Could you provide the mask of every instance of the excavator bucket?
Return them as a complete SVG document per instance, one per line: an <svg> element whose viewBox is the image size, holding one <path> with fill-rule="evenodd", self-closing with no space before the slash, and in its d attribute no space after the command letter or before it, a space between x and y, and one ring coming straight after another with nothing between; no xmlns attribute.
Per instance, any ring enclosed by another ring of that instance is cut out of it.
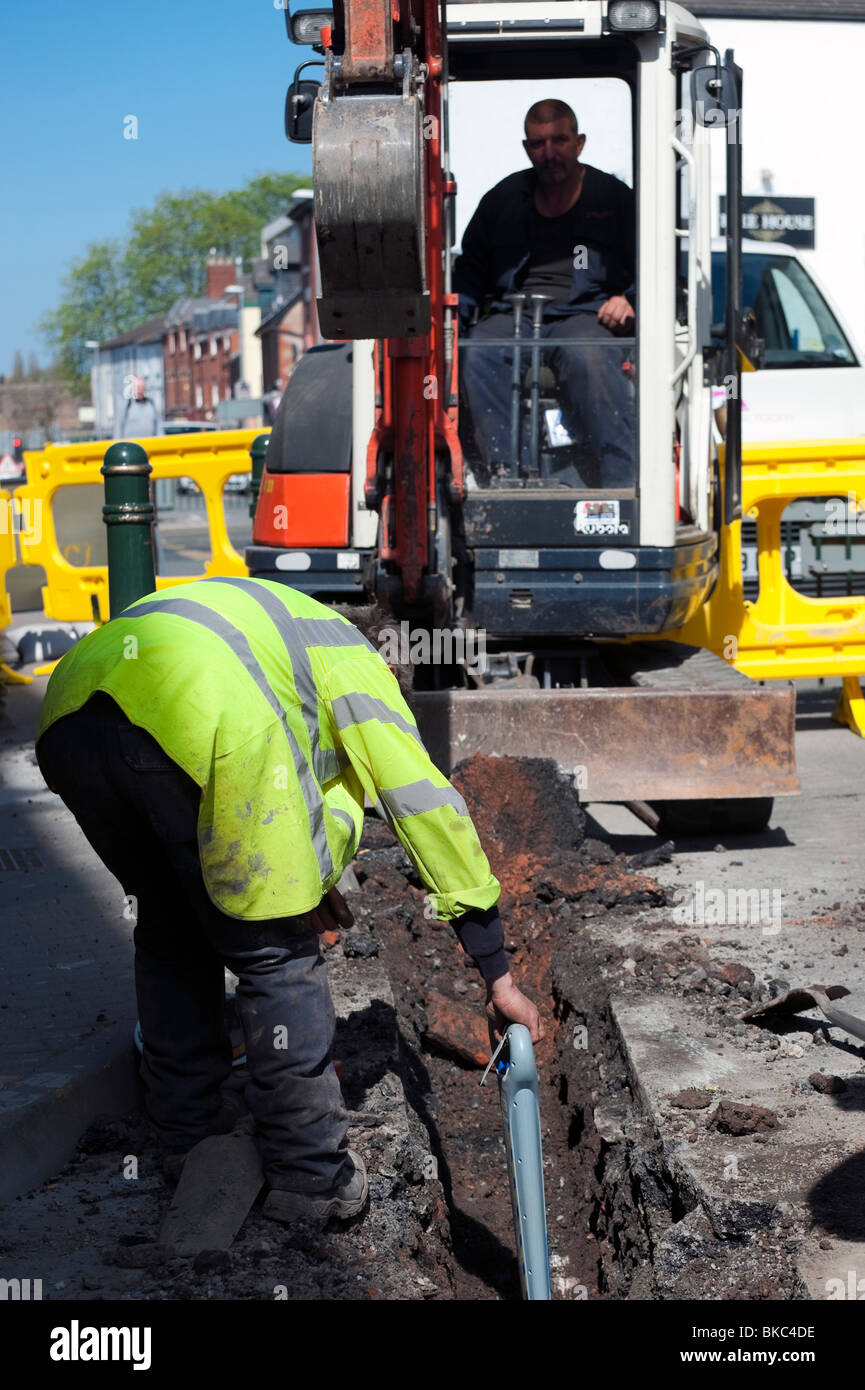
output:
<svg viewBox="0 0 865 1390"><path fill-rule="evenodd" d="M761 799L793 794L799 790L794 751L795 690L791 683L760 686L706 651L674 644L636 644L604 649L608 665L615 667L623 684L595 689L502 689L454 690L418 693L414 700L420 731L434 761L446 774L474 753L551 758L566 772L575 776L582 800L601 802Z"/></svg>
<svg viewBox="0 0 865 1390"><path fill-rule="evenodd" d="M430 302L425 273L424 143L422 136L422 106L418 94L354 94L316 100L313 122L315 213L322 291L317 303L321 331L326 338L405 338L430 331Z"/></svg>

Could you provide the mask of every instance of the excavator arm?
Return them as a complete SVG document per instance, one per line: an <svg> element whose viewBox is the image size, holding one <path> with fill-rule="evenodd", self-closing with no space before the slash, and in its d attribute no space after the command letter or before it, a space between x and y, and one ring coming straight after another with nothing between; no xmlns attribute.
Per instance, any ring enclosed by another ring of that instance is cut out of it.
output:
<svg viewBox="0 0 865 1390"><path fill-rule="evenodd" d="M325 76L312 114L315 217L321 276L319 323L326 337L375 339L379 407L368 459L367 502L382 513L381 558L390 569L394 592L389 596L403 606L444 615L452 588L448 560L437 541L441 501L462 494L461 453L457 442L453 342L456 302L443 302L444 196L450 191L442 169L441 85L444 68L438 6L431 0L352 0L335 6L333 30L324 32Z"/></svg>
<svg viewBox="0 0 865 1390"><path fill-rule="evenodd" d="M423 136L425 106L432 97L424 29L407 10L408 25L399 19L399 9L388 0L354 0L336 7L322 84L313 115L313 152L316 223L322 284L318 315L323 335L333 338L397 338L428 334L430 326L430 295L426 260L428 181ZM400 42L406 27L414 44Z"/></svg>

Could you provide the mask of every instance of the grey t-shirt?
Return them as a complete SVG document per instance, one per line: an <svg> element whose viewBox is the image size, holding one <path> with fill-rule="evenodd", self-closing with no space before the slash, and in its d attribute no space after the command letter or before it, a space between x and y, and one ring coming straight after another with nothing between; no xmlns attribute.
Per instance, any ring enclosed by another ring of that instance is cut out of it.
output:
<svg viewBox="0 0 865 1390"><path fill-rule="evenodd" d="M557 302L568 302L573 292L574 262L577 241L584 221L579 199L577 204L566 213L557 217L545 217L533 207L531 222L531 258L520 287L524 293L543 293L549 295Z"/></svg>
<svg viewBox="0 0 865 1390"><path fill-rule="evenodd" d="M148 396L140 400L130 398L120 416L116 438L121 439L135 439L162 434L162 425L155 404Z"/></svg>

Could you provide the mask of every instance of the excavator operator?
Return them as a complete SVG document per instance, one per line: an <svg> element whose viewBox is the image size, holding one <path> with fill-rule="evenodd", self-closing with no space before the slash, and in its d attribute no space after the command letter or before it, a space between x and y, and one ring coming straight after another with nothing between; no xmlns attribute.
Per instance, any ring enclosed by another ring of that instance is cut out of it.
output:
<svg viewBox="0 0 865 1390"><path fill-rule="evenodd" d="M634 392L628 374L631 348L613 342L633 334L635 323L635 202L632 190L620 180L580 161L586 142L571 107L558 99L537 101L526 114L524 147L532 168L509 175L484 195L467 227L453 273L463 329L489 304L489 313L471 328L470 344L499 339L499 346L465 351L461 356L463 392L485 468L492 474L509 464L511 445L508 430L512 349L501 346L501 339L530 339L534 309L539 317L539 337L553 345L544 354L559 383L563 422L573 438L581 438L597 465L597 485L608 488L634 486ZM518 319L507 296L520 293L528 298ZM533 295L548 297L542 309L530 301Z"/></svg>

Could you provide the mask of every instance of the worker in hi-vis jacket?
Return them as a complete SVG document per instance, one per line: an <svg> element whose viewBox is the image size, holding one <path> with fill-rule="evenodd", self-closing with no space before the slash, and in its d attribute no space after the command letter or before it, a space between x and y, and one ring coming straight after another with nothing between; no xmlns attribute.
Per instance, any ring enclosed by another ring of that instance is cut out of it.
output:
<svg viewBox="0 0 865 1390"><path fill-rule="evenodd" d="M165 1151L165 1176L177 1177L188 1149L220 1127L220 1089L230 1074L231 1052L224 1028L224 966L235 972L250 1080L247 1096L269 1189L263 1211L276 1220L354 1215L364 1207L368 1186L363 1160L347 1146L348 1117L331 1057L335 1016L319 939L326 930L352 925L352 916L335 885L358 849L366 796L389 822L427 887L438 917L450 921L487 983L487 1014L495 1036L512 1020L540 1036L537 1010L510 979L497 909L499 890L462 798L430 761L394 675L376 648L346 618L296 590L264 579L207 578L146 596L80 641L61 661L50 680L37 737L37 758L47 784L69 807L97 854L136 902L135 973L148 1109Z"/></svg>

